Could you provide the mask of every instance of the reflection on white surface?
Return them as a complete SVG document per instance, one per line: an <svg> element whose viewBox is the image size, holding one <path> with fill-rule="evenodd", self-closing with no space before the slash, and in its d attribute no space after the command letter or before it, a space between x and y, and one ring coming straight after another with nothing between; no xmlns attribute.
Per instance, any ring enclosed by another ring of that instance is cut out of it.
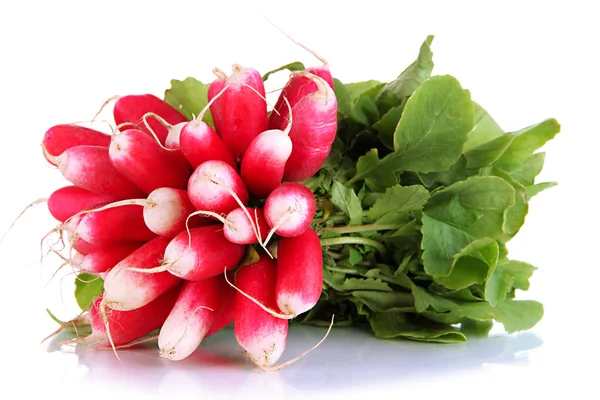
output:
<svg viewBox="0 0 600 400"><path fill-rule="evenodd" d="M141 393L146 397L197 399L213 397L239 399L256 398L267 392L272 399L294 398L301 399L337 393L351 393L355 390L364 390L371 386L380 388L389 385L397 386L414 380L459 374L464 376L489 364L527 365L530 350L542 345L542 340L531 332L480 339L473 339L461 344L430 344L399 340L384 341L373 338L369 333L350 328L336 328L319 348L293 365L278 372L262 372L255 369L241 354L231 330L226 330L206 340L197 351L187 359L176 362L160 359L153 342L133 348L119 350L122 367L111 350L78 349L71 351L59 346L60 336L48 345L48 352L60 351L61 357L71 358L64 376L70 383L85 382L86 387L98 387L108 384ZM295 326L291 331L284 359L292 358L322 338L325 329L311 327Z"/></svg>

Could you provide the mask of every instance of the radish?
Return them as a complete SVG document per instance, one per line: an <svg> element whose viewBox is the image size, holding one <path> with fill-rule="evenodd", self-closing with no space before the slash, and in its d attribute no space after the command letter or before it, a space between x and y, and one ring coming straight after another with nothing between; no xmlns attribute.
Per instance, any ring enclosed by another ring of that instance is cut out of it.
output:
<svg viewBox="0 0 600 400"><path fill-rule="evenodd" d="M143 211L140 207L133 205L118 207L103 207L99 209L88 212L82 215L74 231L75 235L90 243L100 245L107 245L125 241L148 241L156 237L155 233L148 229L144 221Z"/></svg>
<svg viewBox="0 0 600 400"><path fill-rule="evenodd" d="M292 151L292 142L289 136L292 125L292 115L290 111L287 126L284 131L277 129L267 130L261 133L250 143L243 156L240 171L242 179L246 185L250 193L259 198L265 198L281 183L284 173L286 163Z"/></svg>
<svg viewBox="0 0 600 400"><path fill-rule="evenodd" d="M191 165L195 168L206 161L215 160L220 160L225 162L235 168L237 168L236 161L219 136L208 124L202 121L205 113L215 102L220 101L220 97L229 87L229 85L225 86L223 81L218 80L214 82L222 82L222 85L213 83L209 89L209 102L201 111L196 119L185 124L181 130L180 141L181 150ZM210 88L213 90L220 89L217 93L213 93Z"/></svg>
<svg viewBox="0 0 600 400"><path fill-rule="evenodd" d="M107 147L110 145L111 137L105 133L89 128L84 127L74 124L60 124L54 126L47 130L42 140L42 144L45 150L44 154L49 162L54 164L52 157L57 157L66 150L73 147L82 145ZM47 155L51 155L50 159Z"/></svg>
<svg viewBox="0 0 600 400"><path fill-rule="evenodd" d="M163 146L169 134L169 130L158 121L154 120L148 121L149 129L143 123L143 116L148 113L153 113L161 117L168 123L174 125L188 121L181 113L164 101L153 95L147 94L141 95L129 95L120 97L114 105L113 114L116 124L119 125L126 123L136 123L138 128L147 134L151 134L152 130Z"/></svg>
<svg viewBox="0 0 600 400"><path fill-rule="evenodd" d="M182 279L193 281L200 281L223 273L224 268L232 269L241 261L245 253L245 246L232 243L225 238L221 226L209 225L182 232L173 238L166 248L164 255L163 265L155 271L165 270Z"/></svg>
<svg viewBox="0 0 600 400"><path fill-rule="evenodd" d="M72 260L75 267L85 272L93 274L101 274L106 272L112 268L126 257L143 245L143 242L121 242L116 244L104 247L88 253L85 255L78 253L74 254Z"/></svg>
<svg viewBox="0 0 600 400"><path fill-rule="evenodd" d="M263 99L265 95L264 85L260 73L252 68L245 68L236 64L232 67L232 74L222 83L214 83L215 90L223 85L229 85L229 89L224 93L217 103L210 107L213 117L216 113L219 124L218 130L224 143L236 160L240 160L251 141L260 133L267 129L267 108ZM216 79L222 81L222 77Z"/></svg>
<svg viewBox="0 0 600 400"><path fill-rule="evenodd" d="M125 311L114 309L103 309L102 304L105 294L100 296L94 300L93 305L86 319L91 324L92 334L82 339L74 340L83 345L93 345L104 348L122 346L133 342L161 327L171 311L181 289L177 285L147 304L134 310Z"/></svg>
<svg viewBox="0 0 600 400"><path fill-rule="evenodd" d="M219 79L214 80L209 86L207 93L209 103L212 102L210 109L216 133L219 137L221 133L221 100L219 100L217 95L223 90L225 86L225 82L227 78L226 74L218 68L214 68L213 72Z"/></svg>
<svg viewBox="0 0 600 400"><path fill-rule="evenodd" d="M303 233L308 229L316 211L316 202L313 194L311 190L302 184L294 182L285 182L278 186L268 197L265 203L264 210L265 218L271 229L267 238L264 243L268 242L274 232L283 237L290 237L297 236Z"/></svg>
<svg viewBox="0 0 600 400"><path fill-rule="evenodd" d="M318 301L322 291L323 279L323 273L322 269L323 259L320 241L316 233L312 228L308 228L305 232L298 236L292 237L283 237L279 240L277 252L277 280L275 294L277 305L285 314L296 316L310 310Z"/></svg>
<svg viewBox="0 0 600 400"><path fill-rule="evenodd" d="M221 313L222 308L235 291L225 282L222 276L217 276L196 282L188 281L184 283L178 298L173 308L161 329L158 342L161 357L172 360L181 360L192 354L200 344Z"/></svg>
<svg viewBox="0 0 600 400"><path fill-rule="evenodd" d="M271 315L241 293L236 293L236 308L234 322L234 334L240 346L244 349L251 360L259 367L268 367L276 363L283 353L286 346L288 327L288 321ZM259 261L253 264L243 266L236 274L236 283L238 288L254 298L269 308L277 310L277 306L275 298L275 292L277 269L275 261L262 253Z"/></svg>
<svg viewBox="0 0 600 400"><path fill-rule="evenodd" d="M233 324L235 316L235 302L236 298L235 293L233 291L227 301L222 305L221 310L219 314L216 318L213 324L204 337L207 338L227 327Z"/></svg>
<svg viewBox="0 0 600 400"><path fill-rule="evenodd" d="M114 167L146 193L149 193L160 187L170 187L180 189L186 189L188 179L191 173L191 169L187 163L163 148L150 137L140 130L130 129L114 136L109 149L110 159Z"/></svg>
<svg viewBox="0 0 600 400"><path fill-rule="evenodd" d="M301 100L306 96L317 91L318 87L316 83L306 76L296 74L292 74L286 85L283 89L274 107L277 112L273 111L269 116L268 125L270 129L281 129L286 125L287 109L285 99L287 99L292 108ZM321 78L333 89L334 85L333 78L328 66L325 65L306 69L305 71Z"/></svg>
<svg viewBox="0 0 600 400"><path fill-rule="evenodd" d="M158 188L150 193L146 199L138 199L124 200L108 204L96 210L97 211L126 206L143 206L143 218L145 226L151 231L157 235L173 237L185 230L187 226L195 227L209 224L213 221L208 218L195 218L190 223L186 223L190 216L195 210L185 190L169 188Z"/></svg>
<svg viewBox="0 0 600 400"><path fill-rule="evenodd" d="M264 216L263 208L243 208L239 207L229 212L225 218L217 213L202 211L196 211L189 215L202 215L216 219L223 224L223 232L226 239L233 243L242 244L259 244L259 236L262 240L266 239L269 229L269 227Z"/></svg>
<svg viewBox="0 0 600 400"><path fill-rule="evenodd" d="M199 210L204 210L224 215L240 205L246 205L249 199L249 194L242 180L233 167L225 162L217 160L211 160L203 163L196 168L189 179L188 188L188 195L193 205Z"/></svg>
<svg viewBox="0 0 600 400"><path fill-rule="evenodd" d="M118 199L111 195L95 193L76 186L65 186L54 191L48 198L48 208L52 216L59 221L63 222L77 213L84 210L89 209L95 206L116 201Z"/></svg>
<svg viewBox="0 0 600 400"><path fill-rule="evenodd" d="M54 157L49 154L42 145L47 158L56 165L64 177L73 184L84 189L97 193L115 196L120 199L141 197L143 193L138 187L115 169L109 157L109 150L107 147L95 146L76 146L66 150L58 156Z"/></svg>
<svg viewBox="0 0 600 400"><path fill-rule="evenodd" d="M326 81L315 75L305 72L294 72L292 77L306 77L316 84L318 90L301 98L292 108L294 119L294 123L289 134L293 147L291 154L285 165L284 179L290 181L303 181L313 176L321 167L329 154L336 135L337 125L337 101L332 88ZM288 113L285 108L281 111L282 123L287 123ZM277 127L274 122L271 128L283 129L282 125Z"/></svg>
<svg viewBox="0 0 600 400"><path fill-rule="evenodd" d="M104 279L105 300L108 307L117 310L131 310L139 308L147 304L178 284L181 280L168 272L150 273L138 272L142 270L148 270L155 266L160 265L166 248L172 238L159 236L148 242L136 250L112 268L106 275Z"/></svg>

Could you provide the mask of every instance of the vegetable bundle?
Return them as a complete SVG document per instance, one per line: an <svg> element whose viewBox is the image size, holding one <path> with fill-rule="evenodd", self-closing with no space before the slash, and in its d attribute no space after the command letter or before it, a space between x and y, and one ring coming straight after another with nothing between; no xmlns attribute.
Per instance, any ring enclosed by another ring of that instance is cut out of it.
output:
<svg viewBox="0 0 600 400"><path fill-rule="evenodd" d="M235 65L229 75L215 68L216 79L208 85L193 78L173 82L163 100L151 95L120 96L114 105L115 132L110 135L76 125L56 125L43 138L44 155L73 185L56 190L48 199L49 212L62 223L55 231L68 233L65 261L81 271L76 282L76 297L85 314L60 327L77 325L89 328L74 341L86 345L118 347L133 344L157 330L160 356L178 361L190 355L205 338L233 323L235 338L252 361L262 369L271 369L284 352L289 323L326 324L368 326L377 337L450 343L464 341L469 333L487 334L496 320L509 332L533 328L544 312L540 302L516 300L517 290L527 290L535 266L508 258L507 243L522 227L532 197L555 183L534 181L544 165L544 153L535 152L561 130L556 120L548 120L515 132L505 132L456 80L448 75L432 77L431 35L422 45L417 59L392 82L369 81L346 84L332 77L328 65L310 68L296 62L262 75L252 68ZM272 73L290 69L291 75L274 106L267 105L264 83Z"/></svg>

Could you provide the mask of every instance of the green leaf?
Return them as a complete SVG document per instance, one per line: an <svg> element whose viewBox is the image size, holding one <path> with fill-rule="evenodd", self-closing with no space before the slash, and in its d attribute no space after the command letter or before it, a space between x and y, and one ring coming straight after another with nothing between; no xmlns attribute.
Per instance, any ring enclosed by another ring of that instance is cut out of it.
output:
<svg viewBox="0 0 600 400"><path fill-rule="evenodd" d="M390 339L400 337L408 339L427 342L450 343L464 342L466 339L464 335L456 329L446 325L422 320L418 320L402 312L378 312L370 315L369 322L376 336L383 339Z"/></svg>
<svg viewBox="0 0 600 400"><path fill-rule="evenodd" d="M533 273L537 268L530 264L525 262L513 260L510 260L505 263L501 264L500 266L503 272L508 275L513 279L513 287L517 289L524 290L528 290L530 285L529 280Z"/></svg>
<svg viewBox="0 0 600 400"><path fill-rule="evenodd" d="M372 99L365 95L361 95L357 100L352 109L350 115L350 119L356 123L364 126L369 127L373 124L379 120L379 113L375 104Z"/></svg>
<svg viewBox="0 0 600 400"><path fill-rule="evenodd" d="M210 84L206 84L194 78L189 77L182 81L171 79L171 88L165 91L165 101L179 111L189 120L196 118L208 103L208 88ZM210 110L207 110L203 117L203 121L214 127Z"/></svg>
<svg viewBox="0 0 600 400"><path fill-rule="evenodd" d="M557 182L541 182L543 183L536 184L529 186L526 187L526 197L528 200L534 197L534 196L547 189L557 186Z"/></svg>
<svg viewBox="0 0 600 400"><path fill-rule="evenodd" d="M554 119L548 119L538 124L530 126L514 133L515 138L510 145L498 160L494 164L499 168L507 172L511 172L520 169L524 161L531 157L535 151L544 145L547 141L552 139L556 134L560 132L560 124Z"/></svg>
<svg viewBox="0 0 600 400"><path fill-rule="evenodd" d="M535 177L540 173L543 167L545 159L545 152L539 152L534 154L530 157L526 159L518 169L511 171L510 176L515 180L521 184L527 187L533 185L535 181Z"/></svg>
<svg viewBox="0 0 600 400"><path fill-rule="evenodd" d="M426 273L436 277L444 277L450 275L454 264L454 256L478 238L489 238L494 240L503 235L504 217L507 210L515 203L515 191L511 185L501 178L490 176L488 177L472 177L437 191L433 193L424 210L422 233L423 237L421 248L423 249L423 260Z"/></svg>
<svg viewBox="0 0 600 400"><path fill-rule="evenodd" d="M466 318L461 321L460 331L467 336L488 336L489 332L493 326L493 321L486 320L482 321L471 319Z"/></svg>
<svg viewBox="0 0 600 400"><path fill-rule="evenodd" d="M399 106L391 108L387 113L383 115L379 121L372 126L378 131L379 137L383 144L391 149L393 149L394 134L404 110L407 101L403 101Z"/></svg>
<svg viewBox="0 0 600 400"><path fill-rule="evenodd" d="M393 169L379 168L380 162L378 155L378 150L374 148L366 153L365 155L360 157L357 162L357 172L356 176L365 175L369 175L364 178L367 185L373 191L382 193L389 187L396 185L398 181ZM378 169L378 174L373 174L369 172L375 169Z"/></svg>
<svg viewBox="0 0 600 400"><path fill-rule="evenodd" d="M417 59L408 67L393 81L386 84L380 91L375 99L378 108L382 114L387 113L390 109L399 105L405 97L409 96L424 82L430 78L434 65L432 60L433 54L430 47L435 36L429 35L422 45Z"/></svg>
<svg viewBox="0 0 600 400"><path fill-rule="evenodd" d="M75 280L75 296L77 303L82 310L88 310L91 306L95 298L102 294L104 281L101 277L92 275L87 273L79 273Z"/></svg>
<svg viewBox="0 0 600 400"><path fill-rule="evenodd" d="M496 306L500 302L506 299L506 296L512 287L514 279L511 275L505 272L502 266L498 266L492 273L485 285L485 298L492 306Z"/></svg>
<svg viewBox="0 0 600 400"><path fill-rule="evenodd" d="M474 115L474 124L472 129L468 134L464 147L464 151L467 152L472 150L486 143L491 141L504 134L504 131L488 113L488 112L477 103L473 101Z"/></svg>
<svg viewBox="0 0 600 400"><path fill-rule="evenodd" d="M349 92L345 85L341 81L334 77L334 91L338 105L338 119L348 118L351 112L352 108L352 104Z"/></svg>
<svg viewBox="0 0 600 400"><path fill-rule="evenodd" d="M353 247L349 246L348 245L349 255L349 259L348 259L351 266L355 265L363 260L363 257L361 253Z"/></svg>
<svg viewBox="0 0 600 400"><path fill-rule="evenodd" d="M345 187L345 186L337 181L334 182L331 188L331 202L349 217L350 219L349 225L356 225L361 223L362 217L362 207L359 199L353 189Z"/></svg>
<svg viewBox="0 0 600 400"><path fill-rule="evenodd" d="M369 80L367 81L351 83L345 85L348 92L351 104L354 105L359 101L360 97L363 96L372 100L379 91L384 84L382 82L375 80Z"/></svg>
<svg viewBox="0 0 600 400"><path fill-rule="evenodd" d="M425 289L413 284L412 289L417 312L423 312L431 307L438 312L451 312L458 316L482 321L486 320L490 321L495 320L502 323L506 331L510 333L531 328L540 321L543 315L543 307L539 302L527 300L523 301L509 300L500 301L494 308L489 302L463 302L449 299L430 293Z"/></svg>
<svg viewBox="0 0 600 400"><path fill-rule="evenodd" d="M303 63L299 62L294 62L287 64L276 69L270 71L264 74L262 78L263 82L267 80L271 74L273 74L279 72L283 70L289 70L290 72L295 71L300 71L305 69L305 67Z"/></svg>
<svg viewBox="0 0 600 400"><path fill-rule="evenodd" d="M474 284L480 284L485 282L495 268L498 262L499 250L497 242L487 237L475 240L463 248L459 253L454 256L451 272L448 276L434 279L439 283L449 289L457 290L466 288Z"/></svg>
<svg viewBox="0 0 600 400"><path fill-rule="evenodd" d="M408 101L394 135L394 152L388 155L381 160L373 159L366 168L357 169L357 174L348 182L351 184L362 179L374 180L383 175L388 176L397 171L433 172L447 170L460 157L464 141L473 124L472 105L470 98L470 93L462 88L456 79L450 76L437 76L430 79L421 85Z"/></svg>
<svg viewBox="0 0 600 400"><path fill-rule="evenodd" d="M429 197L429 193L424 187L419 185L407 186L396 185L386 189L384 195L379 198L367 212L367 217L373 221L383 224L400 224L408 222L409 213L422 210Z"/></svg>
<svg viewBox="0 0 600 400"><path fill-rule="evenodd" d="M414 300L412 294L410 293L395 291L379 291L357 290L352 292L352 296L354 297L364 304L373 311L378 312L401 309L407 309L414 310Z"/></svg>

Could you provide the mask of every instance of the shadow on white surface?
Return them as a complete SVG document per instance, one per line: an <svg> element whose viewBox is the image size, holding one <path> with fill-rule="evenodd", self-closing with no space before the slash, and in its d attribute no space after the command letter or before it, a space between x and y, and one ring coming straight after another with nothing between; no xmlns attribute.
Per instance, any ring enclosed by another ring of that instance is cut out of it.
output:
<svg viewBox="0 0 600 400"><path fill-rule="evenodd" d="M270 398L309 398L314 399L315 392L321 395L355 389L363 391L369 388L413 382L417 380L468 374L490 364L515 365L528 365L529 351L542 345L542 340L532 332L469 340L460 344L432 344L398 340L380 341L364 331L348 328L336 328L319 348L293 365L278 372L262 372L257 370L242 356L231 330L225 330L204 341L200 348L187 359L176 362L160 359L154 341L131 349L119 350L122 367L111 350L73 349L62 348L61 356L77 358L77 373L66 370L64 379L71 381L80 379L98 388L116 385L149 396L184 398L212 398L216 393L225 398L252 398L260 393L269 393ZM284 360L293 357L312 345L322 337L324 329L294 325L290 332ZM48 346L48 352L60 350L59 341L65 338L58 336Z"/></svg>

